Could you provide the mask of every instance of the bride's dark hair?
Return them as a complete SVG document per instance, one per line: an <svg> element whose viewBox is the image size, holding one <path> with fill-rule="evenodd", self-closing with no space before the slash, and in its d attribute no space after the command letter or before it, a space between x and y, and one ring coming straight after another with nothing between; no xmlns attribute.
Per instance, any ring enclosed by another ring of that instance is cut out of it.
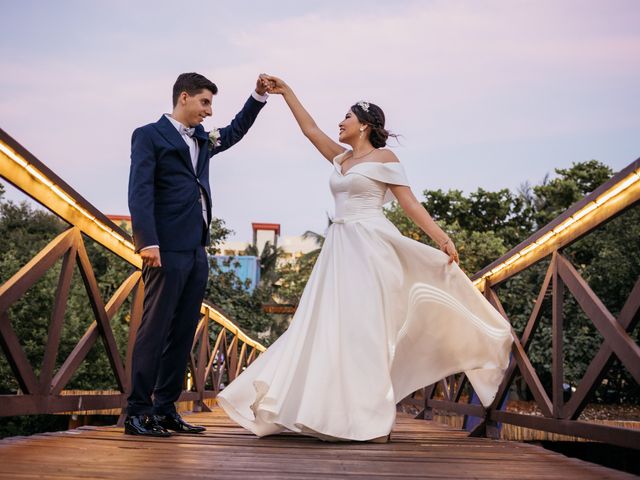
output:
<svg viewBox="0 0 640 480"><path fill-rule="evenodd" d="M385 146L388 138L390 137L397 138L397 135L390 132L389 130L385 129L385 116L383 110L378 106L372 103L361 101L351 106L351 109L361 123L368 125L370 126L369 140L374 148L381 148Z"/></svg>

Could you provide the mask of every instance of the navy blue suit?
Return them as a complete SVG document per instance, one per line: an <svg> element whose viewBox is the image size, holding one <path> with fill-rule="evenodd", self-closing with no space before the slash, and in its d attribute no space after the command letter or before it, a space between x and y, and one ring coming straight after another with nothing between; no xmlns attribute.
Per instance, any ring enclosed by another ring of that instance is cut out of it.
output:
<svg viewBox="0 0 640 480"><path fill-rule="evenodd" d="M143 266L142 272L145 289L143 315L134 346L132 364L132 383L127 410L129 415L172 413L175 409L174 403L182 391L183 380L208 276L208 262L204 248L209 242L209 224L211 220L211 190L209 182L209 163L212 156L229 148L242 139L253 123L264 104L250 97L229 126L220 129L219 145L211 147L208 135L200 124L196 127L194 136L199 146L198 162L194 172L188 146L172 123L163 115L158 122L140 127L133 132L128 196L136 251L155 244L160 247L162 267ZM204 196L207 220L204 220L201 202L201 191Z"/></svg>

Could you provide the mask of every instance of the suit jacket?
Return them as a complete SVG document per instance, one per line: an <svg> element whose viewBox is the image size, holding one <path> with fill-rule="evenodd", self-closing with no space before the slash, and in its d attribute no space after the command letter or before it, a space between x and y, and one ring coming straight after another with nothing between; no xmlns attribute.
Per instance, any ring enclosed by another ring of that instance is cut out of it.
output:
<svg viewBox="0 0 640 480"><path fill-rule="evenodd" d="M203 217L199 191L204 191L209 224L211 220L211 190L209 180L209 163L212 156L229 148L242 139L252 125L264 104L250 97L244 106L227 127L221 128L219 145L210 148L209 138L201 124L196 127L194 136L199 146L199 155L196 169L194 172L188 146L171 122L163 115L158 122L139 127L133 132L132 139L128 200L136 251L151 245L159 245L161 250L174 251L192 250L203 244ZM207 225L204 243L208 244L210 240Z"/></svg>

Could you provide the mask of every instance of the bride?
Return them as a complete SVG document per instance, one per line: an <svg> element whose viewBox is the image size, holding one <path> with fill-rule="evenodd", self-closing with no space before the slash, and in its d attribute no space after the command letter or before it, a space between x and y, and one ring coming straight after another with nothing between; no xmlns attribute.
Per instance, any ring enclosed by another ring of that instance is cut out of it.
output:
<svg viewBox="0 0 640 480"><path fill-rule="evenodd" d="M330 440L386 441L395 422L396 403L412 392L463 370L483 405L492 403L508 363L512 339L510 325L484 298L458 266L458 256L454 244L413 195L401 164L394 153L384 148L388 137L383 110L372 103L362 101L352 105L339 125L339 142L351 146L348 150L321 131L290 88L278 77L265 76L270 92L282 95L305 136L334 167L329 182L336 206L335 217L288 330L216 397L231 419L260 437L288 430ZM408 216L438 244L439 250L403 236L383 213L383 204L395 198Z"/></svg>

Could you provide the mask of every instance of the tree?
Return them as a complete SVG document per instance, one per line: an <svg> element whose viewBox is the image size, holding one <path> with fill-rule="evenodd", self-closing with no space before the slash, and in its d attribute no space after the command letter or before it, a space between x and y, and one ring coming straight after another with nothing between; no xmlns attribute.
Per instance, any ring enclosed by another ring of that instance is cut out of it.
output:
<svg viewBox="0 0 640 480"><path fill-rule="evenodd" d="M603 301L612 314L618 315L634 283L640 276L640 207L636 206L563 250L563 252L595 292ZM609 179L613 172L609 167L595 160L575 164L566 169L556 169L557 177L533 188L533 195L536 206L536 223L541 226L550 221L574 203ZM602 342L602 338L571 295L567 292L564 310L565 318L565 382L575 385L585 372L588 362ZM605 381L597 392L596 398L601 401L616 402L638 401L640 397L638 386L627 370L616 361ZM543 373L543 377L550 383L550 356L540 351L534 357L534 365ZM546 328L550 328L550 312L545 313ZM633 337L638 341L637 330Z"/></svg>
<svg viewBox="0 0 640 480"><path fill-rule="evenodd" d="M211 257L209 277L205 298L223 310L234 323L250 336L268 344L277 338L273 333L274 327L277 323L273 317L263 311L263 305L272 302L274 286L276 280L275 267L278 257L281 253L281 249L275 249L269 242L263 250L261 257L261 280L258 286L251 292L247 290L248 285L242 282L233 270L223 271L217 263ZM211 244L207 253L211 256L219 253L219 246L233 232L225 226L225 222L221 219L214 218L212 222L211 235ZM234 259L230 257L228 266L233 264ZM258 253L252 250L248 249L249 253Z"/></svg>
<svg viewBox="0 0 640 480"><path fill-rule="evenodd" d="M303 291L307 283L325 241L325 237L318 233L310 231L306 231L303 235L303 239L310 239L314 240L318 248L304 254L293 261L282 265L279 270L280 281L279 282L278 296L286 302L294 305L298 304Z"/></svg>
<svg viewBox="0 0 640 480"><path fill-rule="evenodd" d="M276 247L271 242L267 241L263 247L262 252L258 252L257 245L252 244L247 247L243 253L243 255L254 256L259 258L260 266L260 285L264 287L268 286L273 289L273 285L278 279L277 263L284 252L280 247Z"/></svg>
<svg viewBox="0 0 640 480"><path fill-rule="evenodd" d="M34 208L23 202L19 204L3 199L4 188L0 190L0 283L4 283L54 238L69 226L50 213ZM10 322L35 373L39 375L48 336L48 328L56 292L61 262L60 260L8 310ZM66 358L94 319L82 279L76 266L72 280L56 364L56 370ZM87 238L83 240L103 298L108 299L131 271L133 267ZM66 388L91 390L114 389L117 385L102 343L98 341L91 350L68 384ZM38 416L6 418L0 419L0 436L31 433L66 427L64 417ZM128 336L129 306L125 303L110 323L120 352L124 358ZM0 355L0 394L15 394L19 387L4 355Z"/></svg>
<svg viewBox="0 0 640 480"><path fill-rule="evenodd" d="M583 163L573 163L569 169L554 169L559 176L551 181L547 177L541 184L523 192L525 203L534 211L535 228L540 228L552 220L574 203L595 189L611 177L613 172L609 167L595 160L591 160Z"/></svg>
<svg viewBox="0 0 640 480"><path fill-rule="evenodd" d="M636 206L565 248L562 252L571 262L612 313L618 315L634 283L640 277L640 207ZM543 226L610 178L612 172L610 168L594 160L574 164L569 169L555 169L557 177L551 180L547 175L539 185L532 187L526 185L521 188L521 195L532 211L536 229ZM564 306L565 326L565 359L564 366L566 383L575 386L584 374L588 364L602 342L602 338L568 291ZM531 267L508 281L498 290L515 330L521 332L530 314L532 306L532 295L540 288L549 260ZM550 391L551 377L551 302L545 302L541 314L541 325L529 349L529 356L545 387ZM637 402L640 398L640 392L636 383L627 370L616 361L596 394L596 400L610 402ZM520 385L520 396L528 395L521 380ZM632 334L638 342L638 332Z"/></svg>
<svg viewBox="0 0 640 480"><path fill-rule="evenodd" d="M517 243L527 237L531 229L530 213L524 202L506 189L494 193L479 189L466 198L460 190L450 190L446 192L439 190L425 190L422 205L451 237L460 253L461 267L469 274L474 273L507 251L509 246ZM405 236L429 245L436 246L424 232L408 218L396 201L385 210L385 214Z"/></svg>
<svg viewBox="0 0 640 480"><path fill-rule="evenodd" d="M0 249L3 253L0 259L0 282L6 281L57 235L66 229L67 225L50 213L31 207L25 203L1 202L0 207ZM55 297L61 261L52 268L17 302L8 310L11 323L37 375L40 369L48 334L48 327ZM94 319L86 291L77 267L73 277L66 310L63 333L60 343L57 368L68 355ZM103 299L107 301L132 270L131 266L85 236L84 243ZM86 389L116 388L116 382L102 343L98 341L69 384L67 388ZM111 321L112 327L121 355L125 355L128 330L129 305L125 304ZM18 387L3 356L0 368L0 390L4 393L16 392Z"/></svg>

